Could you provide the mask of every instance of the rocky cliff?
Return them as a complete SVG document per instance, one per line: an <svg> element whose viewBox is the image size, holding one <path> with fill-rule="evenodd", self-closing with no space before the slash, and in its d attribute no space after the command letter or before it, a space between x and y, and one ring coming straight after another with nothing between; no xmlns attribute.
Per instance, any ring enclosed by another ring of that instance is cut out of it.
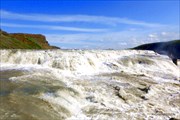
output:
<svg viewBox="0 0 180 120"><path fill-rule="evenodd" d="M169 56L177 66L177 59L180 59L180 40L172 40L174 41L163 42L151 43L138 46L134 48L131 49L140 50L151 50L157 53Z"/></svg>
<svg viewBox="0 0 180 120"><path fill-rule="evenodd" d="M4 31L0 30L0 49L58 49L58 47L52 46L50 46L44 35L38 34L33 34L17 33L8 33Z"/></svg>

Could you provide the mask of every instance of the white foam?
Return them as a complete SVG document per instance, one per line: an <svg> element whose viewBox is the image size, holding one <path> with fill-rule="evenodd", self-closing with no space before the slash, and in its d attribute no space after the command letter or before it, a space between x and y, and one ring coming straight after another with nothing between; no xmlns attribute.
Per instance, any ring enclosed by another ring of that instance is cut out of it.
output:
<svg viewBox="0 0 180 120"><path fill-rule="evenodd" d="M52 93L45 93L41 94L40 98L44 100L49 102L50 104L54 104L54 108L57 105L61 106L65 108L70 112L72 116L69 118L67 119L70 120L77 119L79 118L84 119L88 119L88 117L84 114L83 114L81 110L83 108L81 108L83 104L83 101L77 98L72 96L66 91L60 91L54 94L57 94L55 95Z"/></svg>
<svg viewBox="0 0 180 120"><path fill-rule="evenodd" d="M89 75L105 73L110 73L115 72L124 71L132 73L145 73L148 71L152 72L159 71L166 73L169 73L178 76L180 75L179 68L172 63L171 60L164 56L158 55L157 56L154 52L148 51L125 50L117 51L100 50L94 51L96 50L84 51L79 50L75 51L76 50L70 51L55 50L37 51L29 51L15 50L17 51L9 50L0 50L1 58L0 57L1 64L1 70L12 69L12 68L21 69L32 69L30 68L36 69L34 68L41 69L41 68L48 69L53 69L61 71L61 73L64 72L64 74L70 75L74 74L75 75ZM153 62L149 64L137 63L140 61L144 59Z"/></svg>
<svg viewBox="0 0 180 120"><path fill-rule="evenodd" d="M131 101L128 103L123 102L116 94L115 96L113 85L117 85L128 81L124 76L123 81L104 76L98 76L98 74L123 73L131 75L129 76L138 75L144 75L144 78L151 79L151 81L156 83L159 85L163 84L174 83L179 84L177 80L174 80L175 77L179 75L179 68L173 64L171 60L164 56L157 55L153 52L147 51L123 50L122 51L92 50L86 51L78 50L64 51L60 50L34 51L23 51L19 50L15 51L7 50L0 50L1 57L0 60L1 70L7 70L16 69L23 70L31 72L31 74L27 74L22 76L9 78L14 81L20 80L25 81L29 78L39 76L39 77L46 76L50 76L50 78L54 78L66 84L67 89L63 90L60 90L54 93L41 93L38 97L50 103L53 107L60 106L64 107L71 112L71 117L67 120L75 120L79 119L84 120L88 120L92 117L87 117L83 110L88 110L88 107L94 107L97 111L102 109L104 110L108 109L113 110L110 112L116 111L121 112L127 114L133 118L133 116L138 117L143 112L127 113L125 112L139 108L138 110L142 109L146 112L145 114L146 118L150 113L147 113L149 109L146 102L139 104L134 103ZM152 98L154 101L159 97L157 93L160 92L159 87L152 89L147 97L155 96L156 98ZM113 119L112 116L101 115L95 114L95 119L105 118L106 119ZM73 95L68 89L68 87L78 92L80 95ZM87 100L86 97L91 97L95 99L93 104L93 100ZM177 108L172 110L177 113L178 112ZM131 85L131 81L129 84L133 88L137 83L135 85ZM171 91L176 90L174 87ZM129 96L133 98L135 95ZM121 85L120 87L127 88ZM141 79L145 81L146 83L146 79ZM127 96L131 94L128 92ZM141 98L137 98L138 100ZM102 107L104 103L104 107Z"/></svg>
<svg viewBox="0 0 180 120"><path fill-rule="evenodd" d="M14 50L0 50L1 57L0 62L1 60L1 64L6 63L10 64L29 65L35 65L40 64L41 66L48 67L46 66L65 70L76 71L79 73L89 74L102 71L107 71L109 70L105 63L110 62L115 62L116 59L125 55L127 56L141 53L142 52L132 51L63 51L59 50L51 51L24 51L18 50L14 52L12 51Z"/></svg>

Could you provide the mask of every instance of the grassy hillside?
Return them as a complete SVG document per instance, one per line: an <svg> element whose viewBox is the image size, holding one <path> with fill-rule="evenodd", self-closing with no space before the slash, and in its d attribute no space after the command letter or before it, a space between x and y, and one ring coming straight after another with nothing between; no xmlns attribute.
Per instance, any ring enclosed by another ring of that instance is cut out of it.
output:
<svg viewBox="0 0 180 120"><path fill-rule="evenodd" d="M8 33L4 31L0 30L0 49L56 49L59 47L50 46L48 42L46 40L45 36L38 34L32 34L16 33Z"/></svg>

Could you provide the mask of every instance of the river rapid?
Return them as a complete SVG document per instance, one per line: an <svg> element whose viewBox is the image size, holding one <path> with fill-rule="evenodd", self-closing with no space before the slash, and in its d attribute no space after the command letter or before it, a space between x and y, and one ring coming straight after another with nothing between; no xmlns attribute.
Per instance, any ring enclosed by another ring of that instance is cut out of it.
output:
<svg viewBox="0 0 180 120"><path fill-rule="evenodd" d="M122 50L0 50L0 119L3 120L79 120L168 120L172 118L180 119L180 65L176 66L167 56L160 55L150 51Z"/></svg>

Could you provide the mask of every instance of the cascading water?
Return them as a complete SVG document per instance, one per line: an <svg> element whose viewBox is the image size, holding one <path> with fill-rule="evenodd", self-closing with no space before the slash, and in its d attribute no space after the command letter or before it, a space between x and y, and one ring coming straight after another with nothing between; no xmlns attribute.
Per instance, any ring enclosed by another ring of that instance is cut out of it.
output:
<svg viewBox="0 0 180 120"><path fill-rule="evenodd" d="M150 51L122 50L123 51L107 50L0 50L0 62L1 67L0 72L0 83L1 81L0 98L1 102L0 113L1 119L18 119L25 120L23 119L53 120L66 119L71 120L112 119L116 120L123 119L166 119L175 118L180 119L180 99L179 94L180 82L179 84L180 67L173 64L169 58Z"/></svg>

